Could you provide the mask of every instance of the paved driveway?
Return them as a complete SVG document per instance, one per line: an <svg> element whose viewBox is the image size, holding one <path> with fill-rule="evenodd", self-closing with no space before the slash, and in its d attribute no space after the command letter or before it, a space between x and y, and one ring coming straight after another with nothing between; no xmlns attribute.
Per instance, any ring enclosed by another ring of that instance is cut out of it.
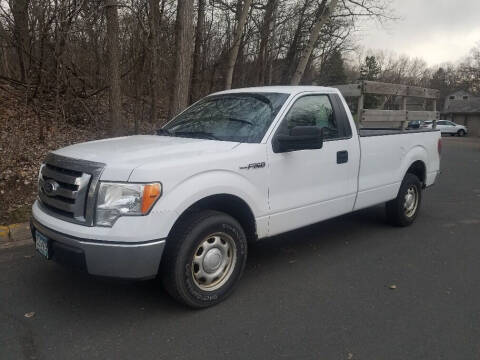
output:
<svg viewBox="0 0 480 360"><path fill-rule="evenodd" d="M423 359L480 359L480 142L470 139L444 138L443 175L437 184L425 193L422 212L414 226L404 229L392 228L384 223L383 207L375 207L262 242L251 247L245 275L233 296L219 306L201 311L188 310L171 301L155 281L136 283L97 279L62 268L35 255L31 245L0 251L0 359L7 359L272 359ZM30 319L23 315L30 312L36 312Z"/></svg>

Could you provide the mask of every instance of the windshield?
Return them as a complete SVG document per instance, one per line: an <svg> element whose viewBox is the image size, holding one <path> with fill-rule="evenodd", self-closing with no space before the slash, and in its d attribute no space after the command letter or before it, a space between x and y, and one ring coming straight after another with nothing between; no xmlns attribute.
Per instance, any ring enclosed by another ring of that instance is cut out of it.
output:
<svg viewBox="0 0 480 360"><path fill-rule="evenodd" d="M157 132L162 135L190 137L249 143L259 143L262 139L273 120L289 95L280 93L230 93L226 94L208 96L195 104L179 115Z"/></svg>

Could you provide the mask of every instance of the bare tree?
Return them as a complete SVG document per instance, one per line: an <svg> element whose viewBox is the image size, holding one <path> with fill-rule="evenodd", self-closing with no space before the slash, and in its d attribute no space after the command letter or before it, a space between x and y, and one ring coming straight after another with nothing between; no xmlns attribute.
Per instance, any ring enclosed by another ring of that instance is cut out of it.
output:
<svg viewBox="0 0 480 360"><path fill-rule="evenodd" d="M8 35L4 28L3 27L2 23L0 21L0 45L2 49L0 56L1 58L3 70L3 74L5 74L5 76L10 77L10 70L8 54L7 53L8 45L7 43Z"/></svg>
<svg viewBox="0 0 480 360"><path fill-rule="evenodd" d="M230 50L229 54L226 68L225 83L225 89L231 89L233 74L239 51L243 32L252 1L253 0L245 0L240 12L234 34L233 44Z"/></svg>
<svg viewBox="0 0 480 360"><path fill-rule="evenodd" d="M153 125L156 122L158 117L158 108L159 88L158 84L159 78L159 63L158 58L159 36L158 37L159 29L160 16L159 1L157 0L149 0L149 13L150 35L151 70L150 84L151 88L151 105L150 120Z"/></svg>
<svg viewBox="0 0 480 360"><path fill-rule="evenodd" d="M110 132L112 136L116 136L123 135L125 132L122 116L121 86L120 79L120 59L119 36L119 30L118 7L116 0L106 0L106 5L107 42L108 60L109 99Z"/></svg>
<svg viewBox="0 0 480 360"><path fill-rule="evenodd" d="M190 101L191 103L198 99L200 95L199 85L201 80L202 60L204 52L204 34L205 20L206 0L198 0L197 19L197 23L195 33L195 46L193 56L193 65L191 83L191 90Z"/></svg>
<svg viewBox="0 0 480 360"><path fill-rule="evenodd" d="M27 58L26 54L28 50L28 40L29 36L28 23L28 12L29 0L10 0L10 8L11 8L14 20L14 27L15 43L17 51L19 64L20 68L20 78L22 82L25 82L27 77Z"/></svg>
<svg viewBox="0 0 480 360"><path fill-rule="evenodd" d="M90 122L101 130L106 124L114 134L124 133L131 125L139 132L144 131L160 118L175 114L207 92L238 86L244 86L289 83L295 72L305 63L301 82L309 82L320 79L322 66L336 48L342 53L351 49L351 42L357 20L366 16L374 17L383 14L387 0L339 0L334 13L321 29L316 41L318 22L322 19L322 2L327 8L330 0L254 0L151 0L145 1L129 0L34 0L0 0L0 40L2 48L0 59L0 76L21 87L29 100L38 99L38 105L49 113L41 118L54 118L56 122L86 125ZM414 73L422 76L422 66L416 66L411 70L398 68L394 78L405 80L405 74ZM461 76L466 81L467 74Z"/></svg>
<svg viewBox="0 0 480 360"><path fill-rule="evenodd" d="M457 71L462 88L474 94L480 94L480 43L478 43L477 46L472 49L469 56L465 59L462 62L459 66Z"/></svg>
<svg viewBox="0 0 480 360"><path fill-rule="evenodd" d="M294 17L296 25L293 37L288 47L288 50L285 56L284 62L285 64L284 69L282 75L282 83L288 83L295 69L296 59L297 54L299 45L301 41L302 34L305 24L306 13L309 6L312 0L304 0L304 1L298 12L298 15Z"/></svg>
<svg viewBox="0 0 480 360"><path fill-rule="evenodd" d="M298 85L302 78L311 55L315 45L320 35L320 31L329 18L331 14L335 8L337 4L338 0L331 0L327 8L326 4L327 0L322 0L318 7L317 12L316 21L314 25L309 38L308 43L302 53L298 64L295 72L291 80L290 85Z"/></svg>
<svg viewBox="0 0 480 360"><path fill-rule="evenodd" d="M265 7L264 15L260 29L260 41L258 57L257 64L258 62L257 71L257 84L261 85L265 85L268 81L268 68L267 70L269 54L268 49L268 45L270 40L270 36L272 32L272 24L275 20L274 16L276 7L278 3L278 0L267 0Z"/></svg>
<svg viewBox="0 0 480 360"><path fill-rule="evenodd" d="M176 27L176 41L175 62L171 102L170 101L169 117L172 117L184 109L188 104L189 99L190 81L192 62L191 56L192 54L192 40L193 18L193 0L179 0L177 6Z"/></svg>

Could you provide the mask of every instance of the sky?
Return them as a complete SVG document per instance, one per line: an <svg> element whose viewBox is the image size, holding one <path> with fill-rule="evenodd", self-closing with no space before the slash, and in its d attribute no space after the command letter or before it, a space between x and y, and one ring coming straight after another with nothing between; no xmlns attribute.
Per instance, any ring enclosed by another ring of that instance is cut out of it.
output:
<svg viewBox="0 0 480 360"><path fill-rule="evenodd" d="M361 46L367 49L380 49L410 56L423 58L430 66L438 65L449 62L455 63L467 55L472 47L480 43L480 0L386 0L390 4L393 15L399 20L388 21L382 25L377 22L370 21L363 24L358 35Z"/></svg>

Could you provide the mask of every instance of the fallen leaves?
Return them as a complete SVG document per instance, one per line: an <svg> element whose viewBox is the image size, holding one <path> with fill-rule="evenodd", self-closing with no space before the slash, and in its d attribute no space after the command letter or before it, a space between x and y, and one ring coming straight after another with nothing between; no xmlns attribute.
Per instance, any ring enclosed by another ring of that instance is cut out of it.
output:
<svg viewBox="0 0 480 360"><path fill-rule="evenodd" d="M107 99L91 99L96 102L92 107L96 112L97 125L87 121L82 111L76 111L72 104L68 112L60 116L56 115L55 105L50 96L38 98L36 110L34 105L25 101L26 96L23 88L16 89L13 85L0 86L0 214L0 224L6 224L27 221L30 214L30 209L37 195L37 178L40 165L50 151L73 144L107 137L107 122L103 121L107 112ZM152 133L152 124L146 119L139 122L140 133ZM126 111L125 115L127 124L133 124L133 119L128 119L133 115ZM39 139L43 133L43 142Z"/></svg>
<svg viewBox="0 0 480 360"><path fill-rule="evenodd" d="M35 312L28 312L24 314L24 317L27 318L31 318L35 316Z"/></svg>

